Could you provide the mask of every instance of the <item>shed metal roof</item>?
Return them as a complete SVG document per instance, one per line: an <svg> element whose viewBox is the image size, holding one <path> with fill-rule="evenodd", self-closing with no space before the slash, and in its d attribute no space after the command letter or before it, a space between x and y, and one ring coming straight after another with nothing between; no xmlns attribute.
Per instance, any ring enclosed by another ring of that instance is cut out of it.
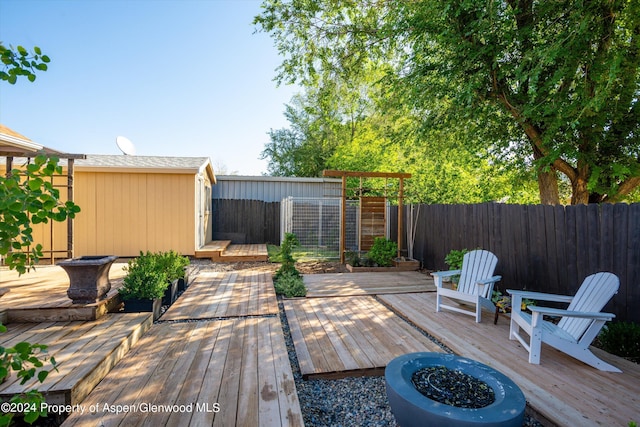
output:
<svg viewBox="0 0 640 427"><path fill-rule="evenodd" d="M209 157L187 157L153 156L105 155L87 154L85 159L78 159L74 161L74 167L76 171L100 172L156 173L176 174L185 173L190 174L207 173L214 184L216 179ZM63 167L67 165L67 159L61 158L59 164ZM15 159L17 164L20 160Z"/></svg>
<svg viewBox="0 0 640 427"><path fill-rule="evenodd" d="M212 188L212 198L219 199L258 200L269 202L278 202L287 197L304 197L315 198L340 197L341 179L288 177L222 175L217 177L217 185Z"/></svg>

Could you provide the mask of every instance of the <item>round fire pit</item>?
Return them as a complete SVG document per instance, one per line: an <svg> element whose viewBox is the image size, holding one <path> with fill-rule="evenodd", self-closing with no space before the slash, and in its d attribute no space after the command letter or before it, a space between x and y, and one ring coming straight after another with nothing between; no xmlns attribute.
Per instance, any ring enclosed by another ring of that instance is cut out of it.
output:
<svg viewBox="0 0 640 427"><path fill-rule="evenodd" d="M403 355L392 360L385 369L386 390L393 414L401 427L422 426L509 426L518 427L522 426L526 401L522 392L516 384L503 374L486 365L473 360L449 354L423 352ZM462 407L441 403L426 396L416 389L411 379L417 371L432 367L440 367L472 377L485 384L493 390L495 400L486 406L479 408Z"/></svg>

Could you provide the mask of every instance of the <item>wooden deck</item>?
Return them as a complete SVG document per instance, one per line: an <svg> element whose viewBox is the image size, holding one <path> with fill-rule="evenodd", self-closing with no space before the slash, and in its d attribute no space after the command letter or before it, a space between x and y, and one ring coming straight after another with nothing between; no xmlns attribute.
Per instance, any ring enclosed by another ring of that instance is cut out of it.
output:
<svg viewBox="0 0 640 427"><path fill-rule="evenodd" d="M195 258L209 258L215 262L239 262L268 261L268 255L266 244L232 244L230 240L213 241L206 244L195 252Z"/></svg>
<svg viewBox="0 0 640 427"><path fill-rule="evenodd" d="M406 353L424 351L442 352L440 347L370 296L356 296L352 297L314 298L285 300L284 305L301 372L304 378L336 378L366 374L381 375L384 368L392 359Z"/></svg>
<svg viewBox="0 0 640 427"><path fill-rule="evenodd" d="M303 425L297 394L279 319L275 317L249 318L181 323L163 323L154 325L136 347L100 384L84 401L85 415L75 411L62 426L127 426L139 424L165 426L207 425L234 426L299 426ZM126 407L126 412L116 413L104 404ZM156 405L154 410L149 410L149 405Z"/></svg>
<svg viewBox="0 0 640 427"><path fill-rule="evenodd" d="M18 393L36 388L43 394L49 404L68 404L72 405L80 403L89 393L138 341L152 323L152 317L150 313L109 314L98 320L92 321L29 323L13 323L8 325L8 331L0 336L0 346L9 347L23 341L48 345L48 356L53 356L57 363L57 371L52 369L43 384L34 379L21 386L14 373L5 383L0 385L0 399L7 399Z"/></svg>
<svg viewBox="0 0 640 427"><path fill-rule="evenodd" d="M53 265L37 266L36 270L27 273L21 276L16 272L5 267L0 267L0 287L9 291L0 297L0 312L5 312L4 322L32 322L55 321L94 320L115 309L120 302L117 291L122 285L122 279L126 274L123 268L128 264L120 262L112 264L109 274L112 288L105 300L92 304L73 304L66 294L69 286L69 279L65 271L60 267Z"/></svg>
<svg viewBox="0 0 640 427"><path fill-rule="evenodd" d="M214 319L244 316L274 315L279 313L278 306L272 279L270 273L249 271L219 272L211 272L201 271L185 292L167 311L160 320Z"/></svg>
<svg viewBox="0 0 640 427"><path fill-rule="evenodd" d="M402 271L398 272L353 273L313 274L304 275L303 279L307 289L307 297L353 296L362 295L372 295L415 292L435 292L435 286L432 277L415 271Z"/></svg>
<svg viewBox="0 0 640 427"><path fill-rule="evenodd" d="M487 315L482 323L476 324L469 316L447 311L435 313L435 294L422 293L420 294L386 295L379 297L382 301L423 329L436 337L459 355L471 358L493 367L511 378L523 391L529 405L540 417L560 426L626 426L628 422L640 420L640 366L597 349L593 349L598 356L621 369L623 373L601 372L543 344L541 365L528 364L528 355L518 342L508 340L509 320L501 318L497 325L493 325L493 316Z"/></svg>

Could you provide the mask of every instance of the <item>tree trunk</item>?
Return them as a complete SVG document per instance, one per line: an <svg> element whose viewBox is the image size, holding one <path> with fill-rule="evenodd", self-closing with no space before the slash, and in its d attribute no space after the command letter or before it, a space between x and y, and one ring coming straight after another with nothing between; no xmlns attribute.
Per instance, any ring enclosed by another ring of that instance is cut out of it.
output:
<svg viewBox="0 0 640 427"><path fill-rule="evenodd" d="M587 188L587 181L583 176L579 176L576 180L572 182L572 190L571 205L585 204L589 204L589 192Z"/></svg>
<svg viewBox="0 0 640 427"><path fill-rule="evenodd" d="M557 176L555 168L551 166L546 170L545 166L539 166L537 172L537 178L539 187L540 203L544 205L555 205L560 204L558 186ZM534 150L534 158L538 159L541 155L538 150Z"/></svg>

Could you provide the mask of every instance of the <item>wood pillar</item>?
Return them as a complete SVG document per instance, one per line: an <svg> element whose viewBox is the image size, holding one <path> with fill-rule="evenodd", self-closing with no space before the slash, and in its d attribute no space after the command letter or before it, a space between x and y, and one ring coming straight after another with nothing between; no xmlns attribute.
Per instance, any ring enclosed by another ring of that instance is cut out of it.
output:
<svg viewBox="0 0 640 427"><path fill-rule="evenodd" d="M74 159L68 159L67 182L67 200L73 202L74 200L74 193L73 189L74 179ZM74 219L69 217L67 219L67 258L74 258L74 240L73 236L74 228Z"/></svg>
<svg viewBox="0 0 640 427"><path fill-rule="evenodd" d="M339 245L340 249L340 263L345 264L346 235L346 223L347 201L347 197L346 190L347 179L346 175L342 175L342 191L341 218L340 241Z"/></svg>
<svg viewBox="0 0 640 427"><path fill-rule="evenodd" d="M398 217L397 221L398 229L397 244L398 248L397 255L398 259L401 255L402 244L403 222L403 203L404 181L402 177L400 177L399 180L398 206Z"/></svg>

